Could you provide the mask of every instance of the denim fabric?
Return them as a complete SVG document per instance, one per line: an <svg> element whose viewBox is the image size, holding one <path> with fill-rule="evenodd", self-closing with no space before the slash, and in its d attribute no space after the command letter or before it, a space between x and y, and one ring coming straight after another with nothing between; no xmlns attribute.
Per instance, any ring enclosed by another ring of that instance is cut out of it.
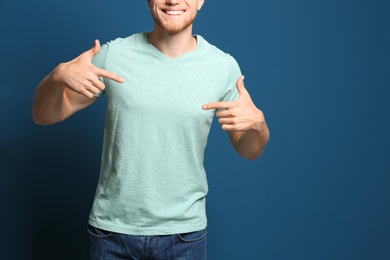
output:
<svg viewBox="0 0 390 260"><path fill-rule="evenodd" d="M95 260L117 260L121 259L132 260L158 260L162 259L167 260L207 260L207 246L206 229L194 232L182 234L155 236L137 236L115 233L107 231L88 225L87 234L87 253L88 259Z"/></svg>

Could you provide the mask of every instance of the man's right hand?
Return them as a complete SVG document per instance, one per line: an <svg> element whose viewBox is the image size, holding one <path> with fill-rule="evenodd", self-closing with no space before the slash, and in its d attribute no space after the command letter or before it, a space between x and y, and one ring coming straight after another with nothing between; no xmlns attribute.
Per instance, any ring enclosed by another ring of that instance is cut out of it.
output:
<svg viewBox="0 0 390 260"><path fill-rule="evenodd" d="M100 51L100 44L99 40L95 40L94 47L78 56L78 57L71 61L58 65L54 72L54 77L56 81L60 82L67 88L75 92L83 95L89 98L91 98L96 94L105 89L105 85L99 79L99 77L110 79L116 81L120 83L124 83L124 78L113 73L109 71L99 68L92 64L92 60L95 55Z"/></svg>

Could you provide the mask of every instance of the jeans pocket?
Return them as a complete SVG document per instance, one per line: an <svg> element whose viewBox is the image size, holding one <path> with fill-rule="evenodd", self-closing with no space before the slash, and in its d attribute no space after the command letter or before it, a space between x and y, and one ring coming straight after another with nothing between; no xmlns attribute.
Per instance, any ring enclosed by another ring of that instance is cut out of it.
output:
<svg viewBox="0 0 390 260"><path fill-rule="evenodd" d="M89 235L93 237L98 239L102 239L110 237L113 233L114 232L104 230L99 228L97 228L89 224L88 225L87 230Z"/></svg>
<svg viewBox="0 0 390 260"><path fill-rule="evenodd" d="M179 239L183 242L194 242L201 241L205 239L207 234L207 230L205 229L197 231L193 232L185 233L178 234Z"/></svg>

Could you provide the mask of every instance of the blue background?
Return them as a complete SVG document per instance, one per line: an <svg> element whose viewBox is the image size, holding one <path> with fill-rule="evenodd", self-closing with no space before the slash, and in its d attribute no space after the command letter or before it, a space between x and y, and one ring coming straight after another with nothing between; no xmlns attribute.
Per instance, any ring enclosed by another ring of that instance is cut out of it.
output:
<svg viewBox="0 0 390 260"><path fill-rule="evenodd" d="M208 198L209 238L209 259L390 259L390 127L388 123L390 112L390 2L386 0L328 0L218 1L206 0L193 30L236 58L246 78L245 83L255 102L264 112L271 132L271 139L263 156L254 162L239 158L231 146L226 135L217 124L213 125L206 156L210 190ZM2 259L83 259L86 224L98 177L106 100L97 103L60 124L46 127L33 125L31 107L36 86L58 63L72 59L91 47L96 37L103 42L141 31L150 31L154 27L145 1L90 1L62 0L20 1L0 0L0 148L0 206L0 254Z"/></svg>

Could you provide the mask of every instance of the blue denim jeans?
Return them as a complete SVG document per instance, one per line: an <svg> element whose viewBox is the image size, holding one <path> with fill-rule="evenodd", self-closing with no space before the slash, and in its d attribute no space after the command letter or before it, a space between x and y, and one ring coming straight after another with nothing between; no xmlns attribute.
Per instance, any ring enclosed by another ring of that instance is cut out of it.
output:
<svg viewBox="0 0 390 260"><path fill-rule="evenodd" d="M182 234L155 236L137 236L115 233L107 231L88 225L87 236L87 253L88 259L95 260L117 260L121 259L132 260L158 260L162 259L167 260L207 260L207 244L206 239L207 229L203 230Z"/></svg>

